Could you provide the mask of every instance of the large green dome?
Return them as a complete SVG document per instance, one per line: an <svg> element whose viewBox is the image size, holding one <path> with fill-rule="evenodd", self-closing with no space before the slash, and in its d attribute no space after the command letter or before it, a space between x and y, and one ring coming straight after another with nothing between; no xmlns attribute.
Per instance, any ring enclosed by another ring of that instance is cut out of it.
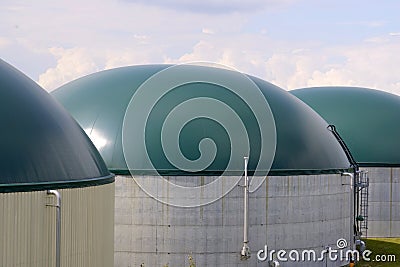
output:
<svg viewBox="0 0 400 267"><path fill-rule="evenodd" d="M168 77L161 87L175 80L198 74L202 74L220 82L212 84L199 81L181 84L158 99L149 113L136 106L137 116L139 120L148 115L146 127L138 126L140 132L145 127L146 149L156 170L160 173L168 175L208 175L219 174L226 168L229 154L235 144L231 144L231 132L214 121L200 116L187 122L178 132L176 137L181 153L191 160L195 160L203 153L199 147L204 139L211 139L215 142L217 153L213 162L207 168L190 173L174 166L164 154L163 149L170 144L162 143L163 122L168 119L172 124L179 120L184 120L191 113L208 114L212 109L210 105L196 106L194 100L191 104L192 109L185 113L176 115L182 103L189 103L191 99L202 98L213 99L212 103L223 102L238 114L245 127L250 139L250 155L249 170L254 170L263 149L272 150L273 146L261 148L264 143L277 145L271 169L272 173L278 174L289 173L306 173L337 172L344 169L348 169L350 165L344 152L332 133L327 128L328 124L315 112L301 101L285 91L256 77L244 76L259 88L260 98L267 100L270 108L265 108L263 112L272 114L273 120L267 123L274 126L274 135L268 135L262 140L258 121L252 113L253 103L244 102L236 95L222 86L229 79L235 80L240 74L224 69L201 66L188 66L179 68L177 73ZM126 67L103 71L78 79L60 87L52 93L72 115L89 135L99 150L110 170L117 173L126 173L129 169L125 162L123 146L123 125L125 113L134 94L136 98L147 79L169 69L172 65L143 65ZM154 94L159 88L147 88L145 93ZM244 162L240 161L240 166L234 166L233 170L242 170ZM141 158L142 151L129 151ZM236 127L233 121L226 126ZM147 172L139 166L138 171ZM246 89L251 92L255 87ZM175 116L167 116L174 112Z"/></svg>
<svg viewBox="0 0 400 267"><path fill-rule="evenodd" d="M400 97L395 95L377 90L354 87L314 87L294 90L290 92L306 103L324 118L329 124L334 124L349 148L356 161L362 166L400 166Z"/></svg>
<svg viewBox="0 0 400 267"><path fill-rule="evenodd" d="M111 182L114 178L108 171L99 153L79 126L63 107L33 81L4 61L0 60L0 121L3 126L0 135L0 192L27 191L82 186Z"/></svg>

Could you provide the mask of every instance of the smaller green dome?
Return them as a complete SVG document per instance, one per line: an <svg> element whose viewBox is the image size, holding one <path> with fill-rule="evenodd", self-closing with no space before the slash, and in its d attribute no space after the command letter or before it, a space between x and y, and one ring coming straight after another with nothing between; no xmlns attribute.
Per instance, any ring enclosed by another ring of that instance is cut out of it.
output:
<svg viewBox="0 0 400 267"><path fill-rule="evenodd" d="M400 97L396 95L377 90L355 87L315 87L292 90L291 93L303 101L311 107L324 118L327 122L336 126L337 130L344 140L349 148L353 156L360 166L400 166Z"/></svg>
<svg viewBox="0 0 400 267"><path fill-rule="evenodd" d="M52 189L70 187L79 187L112 182L113 176L109 173L100 155L90 140L70 115L52 97L33 81L5 62L0 59L0 121L3 126L0 135L0 192L10 192Z"/></svg>

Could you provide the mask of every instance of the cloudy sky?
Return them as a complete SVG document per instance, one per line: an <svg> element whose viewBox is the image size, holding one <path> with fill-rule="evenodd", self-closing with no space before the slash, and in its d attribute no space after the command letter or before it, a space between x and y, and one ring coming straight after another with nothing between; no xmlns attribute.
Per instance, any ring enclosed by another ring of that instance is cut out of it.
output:
<svg viewBox="0 0 400 267"><path fill-rule="evenodd" d="M250 0L246 1L232 0L87 0L0 0L0 57L22 71L49 91L69 81L93 72L120 66L153 63L175 63L197 61L209 61L223 64L262 78L288 90L308 86L331 85L350 85L381 89L400 95L400 0L367 1L355 0Z"/></svg>

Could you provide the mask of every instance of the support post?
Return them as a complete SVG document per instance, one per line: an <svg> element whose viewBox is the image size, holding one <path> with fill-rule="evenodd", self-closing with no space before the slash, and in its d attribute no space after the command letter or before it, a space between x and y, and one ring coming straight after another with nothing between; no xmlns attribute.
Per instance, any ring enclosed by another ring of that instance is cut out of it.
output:
<svg viewBox="0 0 400 267"><path fill-rule="evenodd" d="M248 224L249 196L249 181L247 172L248 162L248 157L244 157L245 168L244 173L244 215L243 236L243 246L241 252L241 260L246 260L251 257L250 256L250 250L248 244L249 240L248 239Z"/></svg>

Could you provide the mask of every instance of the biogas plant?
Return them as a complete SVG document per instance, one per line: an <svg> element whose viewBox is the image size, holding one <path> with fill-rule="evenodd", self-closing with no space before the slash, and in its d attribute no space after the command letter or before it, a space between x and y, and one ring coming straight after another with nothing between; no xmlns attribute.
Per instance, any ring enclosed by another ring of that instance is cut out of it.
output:
<svg viewBox="0 0 400 267"><path fill-rule="evenodd" d="M322 251L328 247L337 248L337 240L346 239L350 248L355 244L354 174L358 174L358 169L349 151L333 126L329 126L315 111L293 95L261 79L230 70L208 66L184 65L146 65L119 68L96 73L71 82L54 91L53 95L72 115L96 145L109 170L116 175L115 208L115 239L114 250L115 266L270 266L342 266L349 262L345 259L319 262L280 262L273 258L261 262L255 254L267 244L270 249L299 250L311 249Z"/></svg>
<svg viewBox="0 0 400 267"><path fill-rule="evenodd" d="M0 191L2 216L0 220L1 237L0 242L0 266L149 266L153 267L196 266L344 266L349 263L350 257L319 258L323 251L335 250L344 256L346 251L365 246L359 237L369 235L387 235L377 226L391 224L389 235L396 235L395 195L398 177L397 162L392 153L363 152L359 153L341 122L327 117L309 102L261 79L219 66L209 65L139 65L106 70L83 77L62 86L49 95L32 81L6 63L1 62L1 120L8 130L1 133ZM277 251L316 252L316 258L283 260L275 254L266 258L266 249ZM381 220L374 210L390 207L391 216ZM371 133L368 138L383 139L388 131ZM392 205L386 205L387 188L391 189ZM382 149L399 146L395 139L386 139L392 143ZM376 174L389 174L381 184ZM364 159L380 165L365 165ZM397 105L393 95L393 108Z"/></svg>

